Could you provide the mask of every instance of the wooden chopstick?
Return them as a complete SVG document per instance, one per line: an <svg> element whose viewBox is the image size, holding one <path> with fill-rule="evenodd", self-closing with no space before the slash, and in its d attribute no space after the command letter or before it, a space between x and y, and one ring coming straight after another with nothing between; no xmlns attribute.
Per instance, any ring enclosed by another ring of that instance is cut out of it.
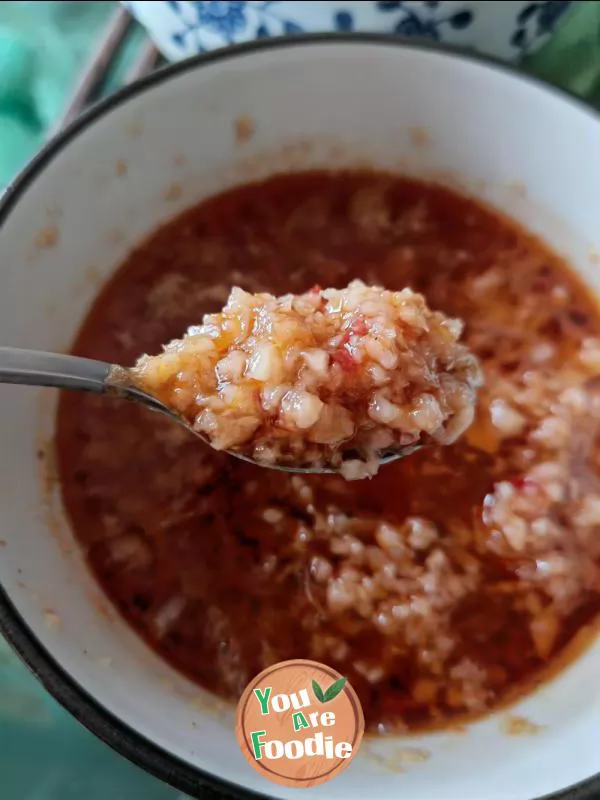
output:
<svg viewBox="0 0 600 800"><path fill-rule="evenodd" d="M87 64L68 102L63 114L57 123L53 132L60 130L79 115L92 98L104 79L106 71L118 49L123 41L133 21L128 12L123 8L119 8L113 14L98 45Z"/></svg>
<svg viewBox="0 0 600 800"><path fill-rule="evenodd" d="M126 76L126 83L129 84L145 76L153 71L157 65L160 54L152 42L148 42L144 46L140 55Z"/></svg>

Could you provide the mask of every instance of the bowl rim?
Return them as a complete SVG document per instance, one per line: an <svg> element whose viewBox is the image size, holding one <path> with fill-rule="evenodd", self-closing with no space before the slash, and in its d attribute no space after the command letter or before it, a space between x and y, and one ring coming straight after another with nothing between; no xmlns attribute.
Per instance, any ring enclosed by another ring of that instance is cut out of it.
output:
<svg viewBox="0 0 600 800"><path fill-rule="evenodd" d="M0 232L21 198L44 170L74 139L106 114L134 97L181 75L216 63L249 56L268 50L328 44L381 45L419 51L432 51L450 58L474 62L493 71L500 71L556 96L591 117L594 122L600 123L600 113L572 92L496 58L442 43L381 33L355 33L323 32L252 40L199 54L163 67L123 88L92 106L49 140L0 195ZM68 673L42 644L18 612L4 586L0 582L0 632L47 691L79 722L118 753L160 780L199 800L276 800L273 796L253 791L190 764L155 744L109 711ZM600 795L600 771L594 775L564 789L531 800L592 800Z"/></svg>

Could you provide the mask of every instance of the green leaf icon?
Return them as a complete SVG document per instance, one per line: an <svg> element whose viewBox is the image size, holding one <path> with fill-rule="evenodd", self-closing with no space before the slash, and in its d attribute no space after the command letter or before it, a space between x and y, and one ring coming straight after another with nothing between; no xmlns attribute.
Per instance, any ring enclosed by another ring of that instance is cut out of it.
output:
<svg viewBox="0 0 600 800"><path fill-rule="evenodd" d="M322 690L317 681L313 679L312 682L312 688L316 698L322 703L326 702L325 701L324 694Z"/></svg>
<svg viewBox="0 0 600 800"><path fill-rule="evenodd" d="M328 702L334 699L340 694L344 687L347 681L347 677L342 677L334 682L324 693L324 698L321 702Z"/></svg>

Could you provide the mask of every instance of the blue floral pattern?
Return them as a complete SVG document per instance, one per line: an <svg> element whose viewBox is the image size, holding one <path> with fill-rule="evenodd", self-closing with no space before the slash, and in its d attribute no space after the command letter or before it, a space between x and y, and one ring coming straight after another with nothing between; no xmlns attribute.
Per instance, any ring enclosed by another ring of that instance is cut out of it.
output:
<svg viewBox="0 0 600 800"><path fill-rule="evenodd" d="M438 40L440 39L440 34L438 29L438 25L435 21L431 20L422 19L414 13L409 13L397 22L394 28L394 32L400 35L410 37L414 36Z"/></svg>
<svg viewBox="0 0 600 800"><path fill-rule="evenodd" d="M479 40L485 37L485 25L493 26L493 21L488 21L488 7L504 6L502 21L504 29L506 56L521 57L549 35L572 3L568 0L552 0L512 4L505 3L441 2L437 0L380 0L349 5L342 2L263 0L208 0L201 2L182 0L156 1L147 3L127 2L135 15L137 6L144 7L144 18L150 14L149 6L158 17L157 7L161 8L163 27L169 13L169 54L173 57L180 57L240 41L321 30L331 30L343 32L375 30L411 37L454 43L468 49L477 48Z"/></svg>
<svg viewBox="0 0 600 800"><path fill-rule="evenodd" d="M333 14L333 26L335 30L343 32L350 32L354 30L354 17L349 11L339 11Z"/></svg>
<svg viewBox="0 0 600 800"><path fill-rule="evenodd" d="M228 3L224 0L211 0L207 2L194 2L197 12L199 24L204 25L221 33L228 38L232 38L237 32L243 30L247 24L246 13L247 2L243 0L232 0Z"/></svg>

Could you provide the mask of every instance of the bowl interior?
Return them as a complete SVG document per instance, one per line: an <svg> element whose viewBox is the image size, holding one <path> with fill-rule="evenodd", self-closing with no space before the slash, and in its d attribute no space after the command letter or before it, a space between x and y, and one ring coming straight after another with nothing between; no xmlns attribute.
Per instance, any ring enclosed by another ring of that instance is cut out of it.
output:
<svg viewBox="0 0 600 800"><path fill-rule="evenodd" d="M464 188L518 218L571 260L591 286L600 290L598 208L600 204L600 124L589 111L560 93L495 65L422 47L364 36L353 40L316 37L309 41L249 45L160 73L87 116L40 158L6 198L0 226L3 279L0 307L0 339L6 345L53 350L66 350L101 283L139 239L180 210L225 187L285 170L365 164L427 177ZM27 627L12 630L18 646L27 649L32 635L84 690L75 702L78 717L95 726L85 693L133 730L183 762L244 787L276 797L295 797L294 790L269 784L247 765L235 741L232 710L210 697L166 666L133 634L110 607L87 572L64 519L55 485L40 475L52 467L47 444L52 435L56 394L3 386L0 428L3 501L0 505L0 536L3 541L0 581ZM367 742L349 769L325 788L307 791L352 800L372 795L374 785L380 798L475 798L523 800L559 790L600 771L596 735L600 698L591 691L600 665L600 647L597 643L554 680L511 710L545 727L535 737L508 737L502 730L501 713L471 726L462 735L450 733ZM109 720L104 735L129 752L133 741L139 758L152 768L152 756L134 733L117 733ZM407 767L402 755L408 746L427 750L428 760ZM251 117L254 134L242 142L236 132L241 118ZM181 783L181 771L174 762L172 772L161 776ZM14 610L5 607L1 615L10 626Z"/></svg>

